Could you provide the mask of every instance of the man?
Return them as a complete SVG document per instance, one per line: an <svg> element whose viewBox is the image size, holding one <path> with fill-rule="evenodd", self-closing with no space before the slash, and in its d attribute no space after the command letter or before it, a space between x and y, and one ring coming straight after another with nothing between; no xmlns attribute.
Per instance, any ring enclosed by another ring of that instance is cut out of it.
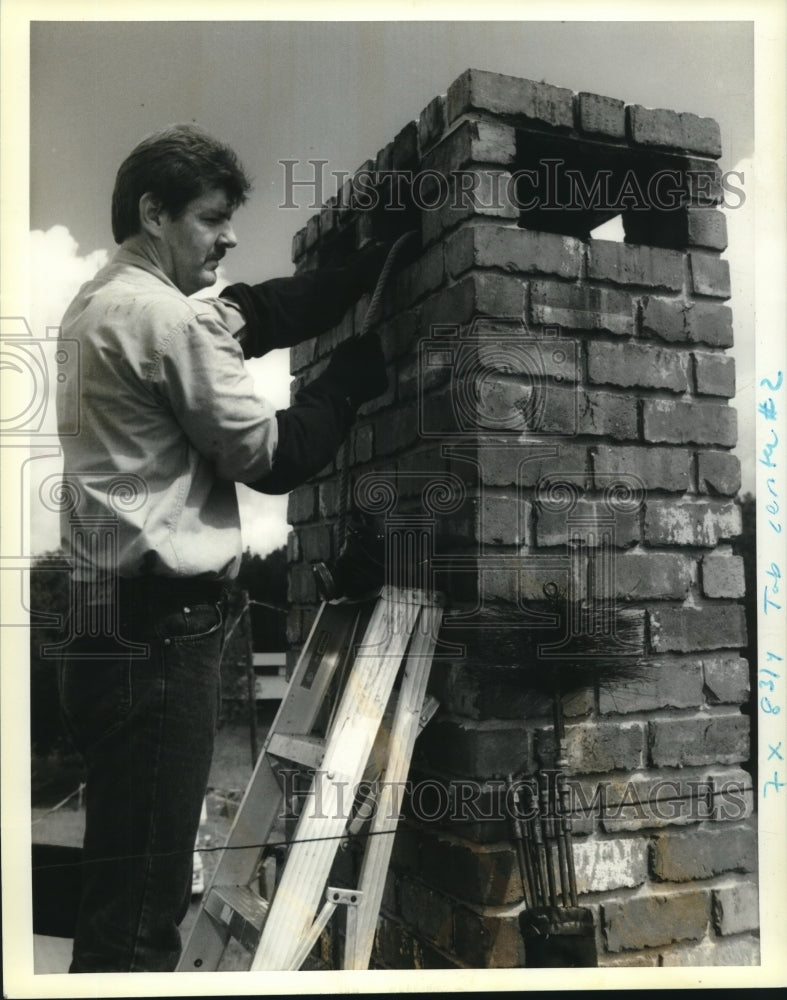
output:
<svg viewBox="0 0 787 1000"><path fill-rule="evenodd" d="M64 516L63 537L72 562L72 629L58 668L62 717L88 768L82 893L70 971L166 971L175 968L181 948L178 928L190 899L192 853L209 772L218 708L225 586L237 573L242 552L235 481L264 492L283 493L307 479L332 460L360 405L387 388L380 340L369 336L339 345L322 375L297 394L291 407L278 412L259 395L242 361L311 337L335 324L358 294L372 285L383 261L384 247L372 247L343 268L225 289L220 297L203 300L188 297L215 282L218 263L236 243L231 221L234 210L246 200L250 185L233 151L193 126L173 126L142 141L119 168L112 200L112 231L120 250L80 291L63 318L62 337L78 341L80 350L79 434L62 436L66 480L79 500ZM58 396L59 418L68 421L66 392Z"/></svg>

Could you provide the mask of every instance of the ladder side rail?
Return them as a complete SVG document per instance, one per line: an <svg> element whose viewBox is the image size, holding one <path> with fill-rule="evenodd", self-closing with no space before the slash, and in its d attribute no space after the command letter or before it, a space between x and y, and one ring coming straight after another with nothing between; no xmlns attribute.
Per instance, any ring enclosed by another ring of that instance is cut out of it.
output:
<svg viewBox="0 0 787 1000"><path fill-rule="evenodd" d="M357 785L367 761L421 605L390 592L379 599L365 634L361 650L348 679L328 742L322 768L314 777L311 794L304 805L291 851L251 966L253 971L288 968L298 944L310 927L347 823L348 804L342 802Z"/></svg>
<svg viewBox="0 0 787 1000"><path fill-rule="evenodd" d="M356 970L368 968L396 830L399 820L405 785L416 740L420 730L420 723L442 611L439 607L423 606L410 648L391 729L387 766L385 770L369 832L369 839L363 857L358 885L360 895L354 941L348 937L343 968Z"/></svg>

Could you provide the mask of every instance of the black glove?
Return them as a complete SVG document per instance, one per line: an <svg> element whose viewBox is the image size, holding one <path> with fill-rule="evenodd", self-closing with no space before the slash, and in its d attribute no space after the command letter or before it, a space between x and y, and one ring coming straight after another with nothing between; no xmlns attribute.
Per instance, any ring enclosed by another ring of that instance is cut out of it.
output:
<svg viewBox="0 0 787 1000"><path fill-rule="evenodd" d="M375 333L368 333L361 337L353 337L339 344L333 353L324 375L325 379L337 388L347 398L356 409L365 402L383 394L388 389L388 379L382 347L379 335Z"/></svg>

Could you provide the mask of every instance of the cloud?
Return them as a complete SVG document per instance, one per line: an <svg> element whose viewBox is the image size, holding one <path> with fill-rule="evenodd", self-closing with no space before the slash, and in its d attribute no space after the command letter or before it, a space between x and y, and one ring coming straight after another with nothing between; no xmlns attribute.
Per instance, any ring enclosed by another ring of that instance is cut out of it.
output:
<svg viewBox="0 0 787 1000"><path fill-rule="evenodd" d="M69 304L83 284L91 279L110 257L106 249L97 249L81 255L78 244L66 226L56 225L46 231L35 230L30 233L31 312L29 320L34 339L46 338L48 329L57 328ZM239 486L238 490L244 546L263 555L285 543L288 530L286 519L287 497L266 497ZM30 498L29 535L23 551L36 555L60 546L60 528L58 515L43 505L38 496L44 480L62 473L62 462L57 458L42 455L39 460L28 462L21 486ZM264 358L251 361L247 365L259 392L280 409L289 405L289 360L287 351L277 351ZM57 432L54 403L55 381L51 380L44 421L38 433L53 436ZM206 296L215 295L228 283L226 275L221 267L217 274L217 284L201 293Z"/></svg>
<svg viewBox="0 0 787 1000"><path fill-rule="evenodd" d="M91 279L108 258L108 250L98 249L83 256L78 253L79 245L64 225L56 225L45 231L35 230L30 233L31 275L31 324L35 336L43 336L47 327L58 326L67 307L83 283Z"/></svg>

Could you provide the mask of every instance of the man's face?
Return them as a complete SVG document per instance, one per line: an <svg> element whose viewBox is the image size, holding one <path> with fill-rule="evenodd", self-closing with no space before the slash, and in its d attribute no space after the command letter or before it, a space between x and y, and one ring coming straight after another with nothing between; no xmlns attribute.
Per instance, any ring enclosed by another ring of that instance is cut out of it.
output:
<svg viewBox="0 0 787 1000"><path fill-rule="evenodd" d="M189 202L183 212L175 219L163 212L162 227L161 264L168 277L184 294L189 295L215 283L217 266L227 250L235 246L237 241L231 225L233 208L225 192L217 188L208 191Z"/></svg>

